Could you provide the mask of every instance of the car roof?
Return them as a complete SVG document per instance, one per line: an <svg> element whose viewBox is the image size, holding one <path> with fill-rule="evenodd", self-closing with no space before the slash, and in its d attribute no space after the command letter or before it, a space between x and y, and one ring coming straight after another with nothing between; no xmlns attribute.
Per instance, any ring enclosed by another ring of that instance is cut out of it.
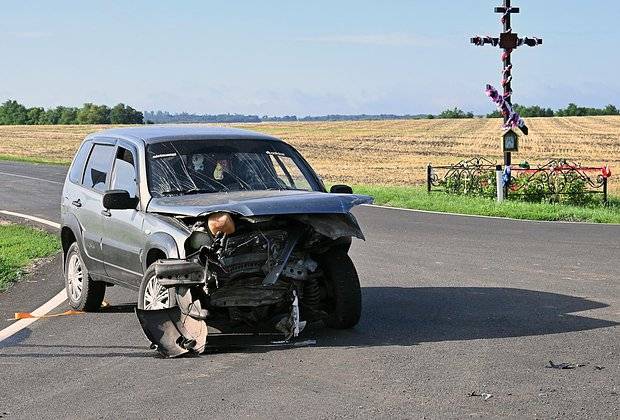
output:
<svg viewBox="0 0 620 420"><path fill-rule="evenodd" d="M150 144L164 141L177 140L197 140L220 139L246 139L276 141L281 141L280 139L264 134L248 130L234 128L200 125L148 125L146 126L118 128L103 130L89 135L86 139L101 138L121 138L133 142L141 140L145 144Z"/></svg>

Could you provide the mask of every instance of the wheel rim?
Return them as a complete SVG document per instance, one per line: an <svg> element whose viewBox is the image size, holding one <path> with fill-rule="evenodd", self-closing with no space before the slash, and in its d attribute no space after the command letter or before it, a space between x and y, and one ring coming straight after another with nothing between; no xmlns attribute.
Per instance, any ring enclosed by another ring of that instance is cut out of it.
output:
<svg viewBox="0 0 620 420"><path fill-rule="evenodd" d="M67 272L68 286L68 290L70 298L74 301L79 301L81 297L83 288L84 280L84 274L82 264L78 255L76 254L72 254L69 259Z"/></svg>
<svg viewBox="0 0 620 420"><path fill-rule="evenodd" d="M165 309L169 307L169 296L168 289L165 288L160 284L155 276L152 276L148 281L145 289L144 296L144 310L154 310Z"/></svg>

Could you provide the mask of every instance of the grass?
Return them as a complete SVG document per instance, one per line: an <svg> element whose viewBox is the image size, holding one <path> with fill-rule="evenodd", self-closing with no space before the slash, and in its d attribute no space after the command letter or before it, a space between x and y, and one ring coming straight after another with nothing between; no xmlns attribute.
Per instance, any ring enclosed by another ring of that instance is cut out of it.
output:
<svg viewBox="0 0 620 420"><path fill-rule="evenodd" d="M519 219L557 221L576 221L602 223L620 223L620 198L612 196L608 207L598 206L586 207L563 205L529 203L517 201L506 201L502 203L498 203L492 199L485 198L451 195L441 192L433 192L429 195L424 187L392 187L368 185L354 185L353 189L355 193L371 195L376 199L374 204L414 209L465 214L505 217Z"/></svg>
<svg viewBox="0 0 620 420"><path fill-rule="evenodd" d="M21 156L8 155L0 154L0 161L10 161L31 163L38 164L50 164L64 166L69 166L72 160L64 159L58 159L41 157Z"/></svg>
<svg viewBox="0 0 620 420"><path fill-rule="evenodd" d="M26 269L37 259L47 257L57 252L60 248L60 242L57 236L49 234L43 231L28 227L0 222L0 291L5 290L12 283L16 281L24 274Z"/></svg>

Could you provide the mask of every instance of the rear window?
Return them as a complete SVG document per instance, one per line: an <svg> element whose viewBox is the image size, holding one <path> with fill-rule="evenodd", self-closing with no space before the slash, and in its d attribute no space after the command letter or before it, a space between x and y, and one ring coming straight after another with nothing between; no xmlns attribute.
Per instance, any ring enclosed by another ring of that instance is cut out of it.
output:
<svg viewBox="0 0 620 420"><path fill-rule="evenodd" d="M115 146L111 145L95 144L90 155L84 174L83 183L84 186L101 192L105 191L108 174L110 170L112 161L114 157Z"/></svg>
<svg viewBox="0 0 620 420"><path fill-rule="evenodd" d="M69 178L71 182L79 184L81 181L82 175L84 171L84 166L89 154L92 145L93 144L89 142L85 142L80 148L76 154L74 158L72 166L69 174Z"/></svg>

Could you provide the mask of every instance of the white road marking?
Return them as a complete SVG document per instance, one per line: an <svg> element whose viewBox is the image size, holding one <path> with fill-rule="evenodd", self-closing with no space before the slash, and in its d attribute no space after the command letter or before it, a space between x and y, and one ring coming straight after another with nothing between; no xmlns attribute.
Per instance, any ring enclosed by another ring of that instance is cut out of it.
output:
<svg viewBox="0 0 620 420"><path fill-rule="evenodd" d="M56 184L61 185L63 185L63 182L55 181L42 178L33 177L29 176L16 174L5 172L0 172L0 175L4 175L16 177L23 178L40 181Z"/></svg>
<svg viewBox="0 0 620 420"><path fill-rule="evenodd" d="M32 314L37 317L45 315L66 301L67 298L66 291L63 289L41 306L33 311ZM4 329L0 330L0 343L24 329L38 320L35 318L26 318L15 322ZM10 211L0 210L0 214L4 214L10 216L19 217L59 229L60 229L60 224L44 219L28 215Z"/></svg>
<svg viewBox="0 0 620 420"><path fill-rule="evenodd" d="M66 290L61 290L58 294L41 306L32 312L33 316L39 317L47 314L67 300ZM2 330L0 330L0 343L37 321L37 318L28 318L19 320Z"/></svg>
<svg viewBox="0 0 620 420"><path fill-rule="evenodd" d="M2 210L0 210L0 214L4 214L10 216L18 217L33 221L39 223L56 228L56 229L60 229L60 224L44 219L38 217L10 211Z"/></svg>

